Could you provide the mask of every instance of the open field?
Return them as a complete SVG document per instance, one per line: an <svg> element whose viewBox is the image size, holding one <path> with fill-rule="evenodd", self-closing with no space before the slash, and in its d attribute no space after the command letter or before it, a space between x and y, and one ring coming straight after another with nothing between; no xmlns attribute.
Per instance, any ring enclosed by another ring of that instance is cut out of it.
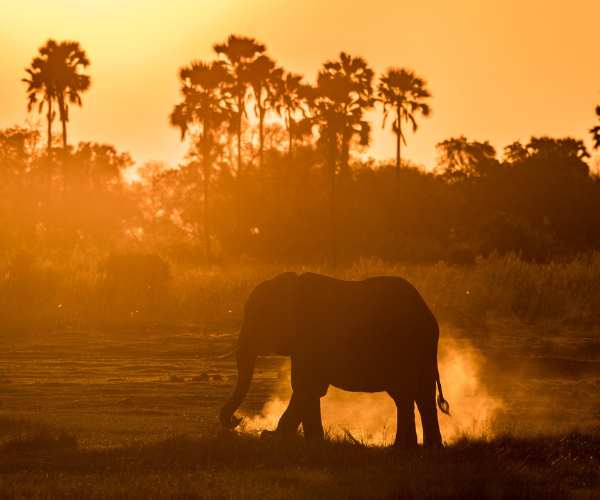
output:
<svg viewBox="0 0 600 500"><path fill-rule="evenodd" d="M512 323L468 331L443 324L440 351L440 371L453 416L441 418L442 431L449 446L442 452L405 454L377 446L393 438L393 409L383 396L363 396L331 391L323 400L324 421L334 441L322 447L306 446L303 442L269 443L252 436L254 431L273 424L281 409L278 399L286 397L286 360L271 357L261 360L242 412L248 415L244 435L220 435L215 415L236 379L232 360L217 360L217 355L229 351L235 339L234 331L183 331L135 333L55 332L2 340L0 359L0 497L192 498L373 497L528 498L555 497L600 498L600 344L596 334L583 331L543 330Z"/></svg>

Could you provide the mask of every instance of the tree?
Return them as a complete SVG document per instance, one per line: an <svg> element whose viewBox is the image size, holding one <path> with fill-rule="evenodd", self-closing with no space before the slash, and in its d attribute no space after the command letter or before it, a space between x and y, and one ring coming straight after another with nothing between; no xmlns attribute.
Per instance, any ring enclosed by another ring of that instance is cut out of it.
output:
<svg viewBox="0 0 600 500"><path fill-rule="evenodd" d="M267 111L275 108L276 104L278 88L281 88L281 82L283 74L283 69L276 67L275 61L263 54L258 57L247 65L246 72L247 78L253 91L256 110L259 122L259 167L263 168L264 144L264 124Z"/></svg>
<svg viewBox="0 0 600 500"><path fill-rule="evenodd" d="M219 140L219 133L228 116L224 101L225 86L229 81L229 76L224 63L220 61L209 63L195 61L189 66L182 68L179 73L183 101L176 105L170 116L171 125L180 128L182 141L188 134L192 136L194 142L191 155L200 157L200 166L202 174L203 192L203 226L206 257L211 258L209 218L209 190L213 156L214 152Z"/></svg>
<svg viewBox="0 0 600 500"><path fill-rule="evenodd" d="M85 52L80 46L78 42L68 41L59 43L57 53L56 51L58 69L57 76L57 99L59 111L59 115L62 125L63 148L67 149L67 130L66 125L69 120L69 104L82 106L81 93L89 89L91 82L90 76L85 74L80 73L80 68L87 68L90 63Z"/></svg>
<svg viewBox="0 0 600 500"><path fill-rule="evenodd" d="M294 138L310 132L309 106L310 86L302 82L303 76L291 73L286 73L279 82L277 110L283 118L288 136L288 159L291 159L293 152Z"/></svg>
<svg viewBox="0 0 600 500"><path fill-rule="evenodd" d="M583 141L569 137L561 138L557 139L544 136L542 137L532 137L526 147L530 156L536 158L548 160L577 160L582 161L590 157Z"/></svg>
<svg viewBox="0 0 600 500"><path fill-rule="evenodd" d="M222 58L229 75L227 90L223 100L228 104L232 117L231 124L237 139L237 228L239 231L241 222L242 170L242 138L243 118L245 114L248 90L247 67L251 62L266 51L266 46L252 38L234 35L230 35L225 43L213 45L213 47L218 56Z"/></svg>
<svg viewBox="0 0 600 500"><path fill-rule="evenodd" d="M597 185L589 175L589 167L586 161L589 155L582 140L571 138L533 137L521 149L525 148L525 154L521 153L522 159L504 170L503 174L494 179L488 190L487 199L498 195L494 193L504 192L502 210L510 212L540 229L545 228L556 238L557 246L568 251L589 247L597 237L588 230L597 223L593 201L597 194Z"/></svg>
<svg viewBox="0 0 600 500"><path fill-rule="evenodd" d="M55 113L53 109L53 104L56 97L56 85L53 67L50 60L50 54L54 51L57 44L54 40L49 40L43 47L39 48L39 55L33 59L30 65L26 70L29 76L28 78L23 78L22 81L27 84L28 110L30 112L37 103L38 107L38 112L42 113L45 105L46 109L47 131L47 149L49 154L52 147L52 123L55 117Z"/></svg>
<svg viewBox="0 0 600 500"><path fill-rule="evenodd" d="M499 164L496 158L496 150L489 142L469 141L464 135L456 138L451 138L441 142L436 145L438 152L438 162L437 171L447 182L455 182L467 179L482 177L486 176L496 168Z"/></svg>
<svg viewBox="0 0 600 500"><path fill-rule="evenodd" d="M114 145L91 142L80 142L72 152L70 161L75 165L74 173L79 175L80 179L87 189L99 191L105 190L110 190L121 185L123 172L134 164L130 154L118 152Z"/></svg>
<svg viewBox="0 0 600 500"><path fill-rule="evenodd" d="M431 96L425 81L417 76L412 70L391 68L380 78L377 95L378 99L383 105L384 118L382 123L384 128L391 111L395 112L394 120L392 124L392 128L396 136L396 172L398 176L401 166L401 143L406 144L406 138L402 129L402 121L412 125L412 129L415 133L418 127L416 118L418 114L428 118L431 112L431 108L427 102Z"/></svg>
<svg viewBox="0 0 600 500"><path fill-rule="evenodd" d="M590 129L594 143L594 149L600 149L600 125L598 125ZM600 106L597 106L595 111L598 118L600 121Z"/></svg>
<svg viewBox="0 0 600 500"><path fill-rule="evenodd" d="M374 105L372 81L373 77L373 72L362 57L354 57L342 51L338 59L324 63L318 75L317 84L318 91L324 99L329 101L328 107L330 112L336 115L333 119L339 126L339 155L340 171L347 174L351 141L358 136L360 145L367 146L370 141L370 125L364 118L364 113Z"/></svg>
<svg viewBox="0 0 600 500"><path fill-rule="evenodd" d="M48 147L49 152L52 146L52 122L55 116L53 109L53 101L57 105L62 126L62 135L63 149L67 149L67 123L69 119L69 104L82 106L81 93L89 89L91 81L89 75L80 73L80 68L87 68L90 63L85 52L76 41L63 41L58 43L50 38L39 50L39 56L35 57L30 66L26 71L30 77L22 80L28 85L28 108L30 111L37 102L41 113L45 102L47 107Z"/></svg>
<svg viewBox="0 0 600 500"><path fill-rule="evenodd" d="M33 161L36 159L39 140L39 134L36 130L17 126L0 130L0 184L5 185L9 179L13 179L18 178L26 174L31 170Z"/></svg>
<svg viewBox="0 0 600 500"><path fill-rule="evenodd" d="M528 152L526 147L519 141L515 141L504 148L504 162L511 166L522 164L528 157Z"/></svg>
<svg viewBox="0 0 600 500"><path fill-rule="evenodd" d="M339 168L340 174L347 174L349 169L348 162L351 142L357 135L362 146L369 145L370 135L370 125L364 118L364 113L373 106L372 87L373 71L369 68L365 60L359 57L354 57L342 52L337 60L324 63L317 77L317 85L309 91L312 120L319 130L319 144L324 154L326 167L328 171L329 183L331 258L332 264L336 266L337 256L336 202L336 178Z"/></svg>
<svg viewBox="0 0 600 500"><path fill-rule="evenodd" d="M562 138L540 137L532 137L526 146L527 152L527 161L523 164L539 177L544 177L548 179L554 179L558 185L562 184L568 179L587 179L589 175L589 167L586 161L590 156L583 141L569 137Z"/></svg>

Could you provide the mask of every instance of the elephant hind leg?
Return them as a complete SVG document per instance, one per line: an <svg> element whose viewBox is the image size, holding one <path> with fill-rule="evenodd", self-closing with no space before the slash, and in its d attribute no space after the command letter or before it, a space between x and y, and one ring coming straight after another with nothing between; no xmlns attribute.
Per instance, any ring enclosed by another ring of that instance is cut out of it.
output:
<svg viewBox="0 0 600 500"><path fill-rule="evenodd" d="M394 446L403 449L412 449L417 447L417 438L415 424L414 405L414 401L412 398L393 393L389 393L396 405L397 411L397 422Z"/></svg>
<svg viewBox="0 0 600 500"><path fill-rule="evenodd" d="M432 384L432 386L426 390L421 392L417 399L417 404L421 418L423 429L423 443L426 448L440 448L443 446L440 432L435 399L435 385Z"/></svg>
<svg viewBox="0 0 600 500"><path fill-rule="evenodd" d="M300 410L304 435L307 440L324 440L324 432L322 423L320 401L320 396L316 395L308 395L302 399L300 405L301 409Z"/></svg>

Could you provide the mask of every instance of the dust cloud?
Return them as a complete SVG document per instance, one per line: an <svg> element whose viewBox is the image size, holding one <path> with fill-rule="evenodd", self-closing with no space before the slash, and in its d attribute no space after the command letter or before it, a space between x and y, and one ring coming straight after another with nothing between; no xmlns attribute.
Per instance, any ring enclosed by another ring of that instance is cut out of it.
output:
<svg viewBox="0 0 600 500"><path fill-rule="evenodd" d="M440 426L445 443L451 443L462 437L491 438L494 434L494 425L495 417L504 407L503 401L491 394L481 381L480 372L483 361L480 354L471 346L462 342L459 344L451 339L445 339L440 344L438 359L440 373L445 397L450 403L451 416L442 415L439 411ZM332 438L341 438L349 434L357 441L371 445L387 445L393 442L396 429L396 411L394 401L385 393L352 393L330 387L328 393L321 401L322 414L325 430ZM286 408L291 394L289 377L290 367L289 362L282 367L281 384L269 400L263 407L259 415L250 416L246 415L242 425L242 432L258 433L264 430L274 430L281 415ZM418 412L415 406L418 439L422 443L422 431Z"/></svg>

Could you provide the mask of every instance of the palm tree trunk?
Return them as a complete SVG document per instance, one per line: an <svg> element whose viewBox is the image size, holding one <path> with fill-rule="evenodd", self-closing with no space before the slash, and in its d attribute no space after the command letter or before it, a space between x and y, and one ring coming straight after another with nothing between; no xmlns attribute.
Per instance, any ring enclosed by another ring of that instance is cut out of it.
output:
<svg viewBox="0 0 600 500"><path fill-rule="evenodd" d="M204 161L205 165L204 164L203 195L203 220L204 230L205 248L206 260L210 262L211 256L210 238L209 223L209 198L208 200L209 192L209 169L207 163L208 161L205 157Z"/></svg>
<svg viewBox="0 0 600 500"><path fill-rule="evenodd" d="M62 134L63 148L66 152L67 146L67 133L66 118L64 118L61 120L62 124Z"/></svg>
<svg viewBox="0 0 600 500"><path fill-rule="evenodd" d="M236 218L236 226L239 235L241 233L242 194L242 112L242 100L241 96L238 96L237 135L237 195Z"/></svg>
<svg viewBox="0 0 600 500"><path fill-rule="evenodd" d="M337 235L336 212L336 167L337 147L335 133L332 139L330 138L331 142L329 155L330 171L330 227L331 249L331 264L334 270L337 265Z"/></svg>
<svg viewBox="0 0 600 500"><path fill-rule="evenodd" d="M293 148L293 139L292 120L291 113L289 109L288 109L287 113L288 125L288 136L289 134L288 143L288 156L290 160L292 158Z"/></svg>
<svg viewBox="0 0 600 500"><path fill-rule="evenodd" d="M58 97L59 115L62 127L62 137L63 149L66 153L67 145L67 124L66 126L67 118L67 110L63 94L59 93Z"/></svg>
<svg viewBox="0 0 600 500"><path fill-rule="evenodd" d="M264 109L261 105L259 108L259 167L262 171L263 164L264 146L264 117L265 113Z"/></svg>
<svg viewBox="0 0 600 500"><path fill-rule="evenodd" d="M48 103L47 122L47 149L48 155L50 155L52 147L52 97L47 98Z"/></svg>
<svg viewBox="0 0 600 500"><path fill-rule="evenodd" d="M396 161L396 175L398 179L400 175L401 163L401 143L402 139L401 124L401 114L400 103L397 106L397 128Z"/></svg>
<svg viewBox="0 0 600 500"><path fill-rule="evenodd" d="M344 127L342 138L341 163L340 173L344 179L349 171L349 152L350 144L349 146L350 139L350 135L347 127Z"/></svg>
<svg viewBox="0 0 600 500"><path fill-rule="evenodd" d="M206 260L210 261L211 257L209 220L209 201L210 165L210 138L208 130L209 130L209 120L205 118L202 125L203 132L201 148L202 154L203 187L203 222Z"/></svg>

